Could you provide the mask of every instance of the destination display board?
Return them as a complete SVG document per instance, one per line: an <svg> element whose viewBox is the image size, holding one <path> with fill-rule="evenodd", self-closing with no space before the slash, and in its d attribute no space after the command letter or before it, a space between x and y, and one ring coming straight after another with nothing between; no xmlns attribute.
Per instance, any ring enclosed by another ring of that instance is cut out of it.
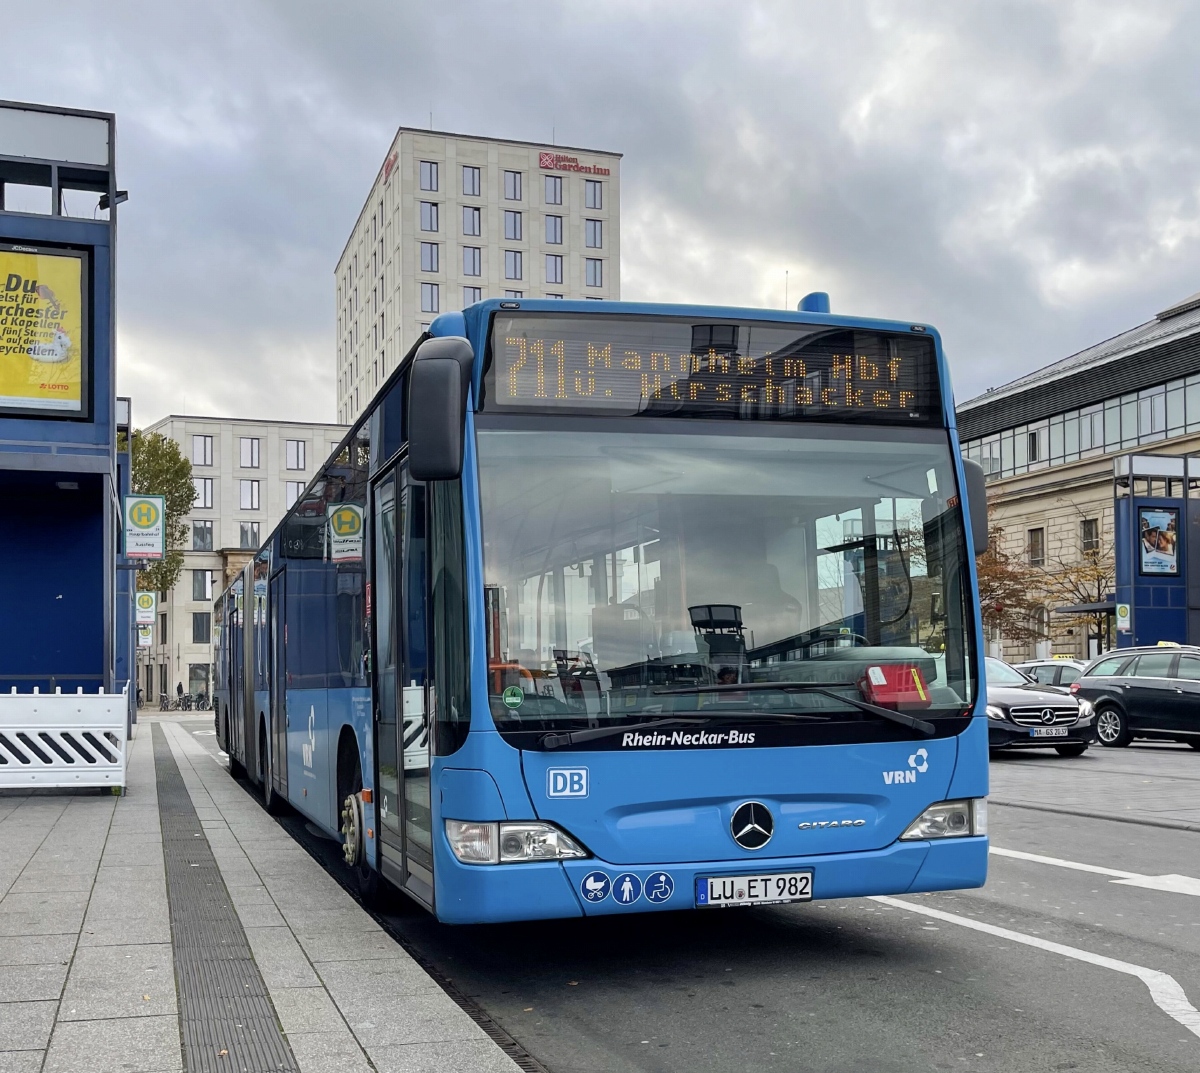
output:
<svg viewBox="0 0 1200 1073"><path fill-rule="evenodd" d="M88 407L87 262L83 252L0 242L0 412L71 417L86 416Z"/></svg>
<svg viewBox="0 0 1200 1073"><path fill-rule="evenodd" d="M679 416L757 420L815 420L937 426L943 419L933 339L916 332L904 334L803 324L715 321L617 315L600 316L502 312L493 319L483 405L490 412Z"/></svg>

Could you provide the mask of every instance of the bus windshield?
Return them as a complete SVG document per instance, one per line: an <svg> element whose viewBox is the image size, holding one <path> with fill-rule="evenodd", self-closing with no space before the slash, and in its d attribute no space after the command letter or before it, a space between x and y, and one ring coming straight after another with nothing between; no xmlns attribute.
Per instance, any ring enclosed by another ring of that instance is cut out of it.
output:
<svg viewBox="0 0 1200 1073"><path fill-rule="evenodd" d="M896 739L905 729L871 714L858 700L940 721L945 735L964 729L974 696L965 540L948 431L816 425L767 429L698 421L648 427L644 421L579 417L554 421L481 419L477 424L484 549L489 699L496 726L512 743L533 747L539 733L684 717L708 724L787 723L787 741L830 743Z"/></svg>

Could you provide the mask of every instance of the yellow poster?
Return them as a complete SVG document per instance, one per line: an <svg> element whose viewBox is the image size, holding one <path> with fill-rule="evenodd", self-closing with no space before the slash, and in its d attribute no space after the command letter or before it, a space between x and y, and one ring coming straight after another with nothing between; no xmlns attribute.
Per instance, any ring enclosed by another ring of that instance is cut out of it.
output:
<svg viewBox="0 0 1200 1073"><path fill-rule="evenodd" d="M43 252L29 253L0 248L0 411L10 409L81 412L83 408L83 261L80 257Z"/></svg>

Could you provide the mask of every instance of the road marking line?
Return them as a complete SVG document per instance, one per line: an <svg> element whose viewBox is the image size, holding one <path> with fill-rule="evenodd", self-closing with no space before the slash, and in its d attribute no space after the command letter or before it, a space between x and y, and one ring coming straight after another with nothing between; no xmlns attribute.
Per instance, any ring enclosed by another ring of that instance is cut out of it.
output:
<svg viewBox="0 0 1200 1073"><path fill-rule="evenodd" d="M1110 882L1120 885L1126 885L1155 890L1200 896L1200 880L1191 877L1175 874L1153 876L1085 864L1057 858L991 846L990 853L1000 856L1102 875L1110 877Z"/></svg>
<svg viewBox="0 0 1200 1073"><path fill-rule="evenodd" d="M929 907L886 896L872 896L870 900L981 932L1139 978L1147 987L1155 1004L1171 1017L1200 1038L1200 1011L1191 1005L1181 986L1169 974L1030 935L1014 931Z"/></svg>

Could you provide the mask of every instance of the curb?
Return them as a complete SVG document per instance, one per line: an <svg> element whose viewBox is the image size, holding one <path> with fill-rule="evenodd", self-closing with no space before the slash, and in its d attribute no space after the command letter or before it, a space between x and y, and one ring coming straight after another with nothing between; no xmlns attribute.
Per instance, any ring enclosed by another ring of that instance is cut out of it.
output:
<svg viewBox="0 0 1200 1073"><path fill-rule="evenodd" d="M989 797L988 804L992 805L1089 818L1146 826L1200 833L1200 823L1175 820L1146 819L1108 813L1007 801Z"/></svg>

